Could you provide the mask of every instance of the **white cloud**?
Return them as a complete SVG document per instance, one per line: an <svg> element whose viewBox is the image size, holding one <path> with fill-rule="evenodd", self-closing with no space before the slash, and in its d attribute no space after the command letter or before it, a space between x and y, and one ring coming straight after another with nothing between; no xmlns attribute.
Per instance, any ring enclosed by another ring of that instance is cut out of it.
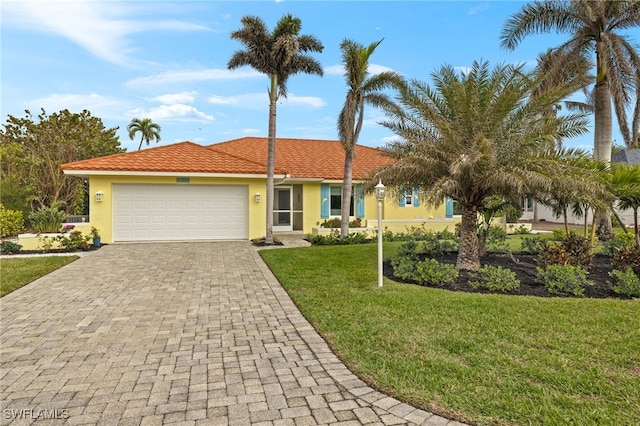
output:
<svg viewBox="0 0 640 426"><path fill-rule="evenodd" d="M253 128L245 128L240 130L240 132L244 134L259 134L263 131L262 130Z"/></svg>
<svg viewBox="0 0 640 426"><path fill-rule="evenodd" d="M333 65L325 67L324 68L324 73L327 75L344 75L345 70L343 65L336 64L338 65Z"/></svg>
<svg viewBox="0 0 640 426"><path fill-rule="evenodd" d="M476 15L489 9L490 7L491 6L487 3L484 3L477 6L472 7L468 12L469 15Z"/></svg>
<svg viewBox="0 0 640 426"><path fill-rule="evenodd" d="M194 31L209 30L206 27L185 22L170 20L145 21L128 18L141 13L125 3L119 2L43 1L22 1L20 2L3 2L3 13L7 16L3 23L41 32L52 33L68 39L105 61L121 65L131 65L134 60L130 57L136 49L127 37L134 33L158 29L163 30Z"/></svg>
<svg viewBox="0 0 640 426"><path fill-rule="evenodd" d="M151 118L155 121L169 121L192 122L205 122L214 121L214 116L206 114L189 105L177 104L173 105L162 105L148 109L138 108L128 111L127 115L132 118L139 117Z"/></svg>
<svg viewBox="0 0 640 426"><path fill-rule="evenodd" d="M196 91L186 91L178 93L161 95L150 99L152 101L156 101L165 104L178 104L193 103L195 99Z"/></svg>
<svg viewBox="0 0 640 426"><path fill-rule="evenodd" d="M269 102L267 93L251 93L253 94L248 94L233 96L223 96L213 95L209 97L208 101L213 104L220 105L235 106L252 109L263 108L267 107ZM289 94L287 98L283 97L279 99L278 104L283 106L288 105L302 105L309 106L313 108L320 108L326 105L326 103L323 99L316 97L297 96L293 94Z"/></svg>
<svg viewBox="0 0 640 426"><path fill-rule="evenodd" d="M126 82L127 86L149 85L166 84L180 82L191 82L217 80L229 80L260 77L267 78L262 74L254 70L238 71L231 71L224 69L204 69L202 70L191 70L167 71L133 79Z"/></svg>
<svg viewBox="0 0 640 426"><path fill-rule="evenodd" d="M309 106L313 108L320 108L326 105L326 102L322 99L317 97L303 96L298 96L291 94L286 98L281 98L280 102L284 104L299 105L304 105Z"/></svg>
<svg viewBox="0 0 640 426"><path fill-rule="evenodd" d="M265 93L254 93L250 94L246 94L233 96L221 96L213 95L209 97L208 102L218 105L238 106L250 108L262 108L268 106L268 95Z"/></svg>

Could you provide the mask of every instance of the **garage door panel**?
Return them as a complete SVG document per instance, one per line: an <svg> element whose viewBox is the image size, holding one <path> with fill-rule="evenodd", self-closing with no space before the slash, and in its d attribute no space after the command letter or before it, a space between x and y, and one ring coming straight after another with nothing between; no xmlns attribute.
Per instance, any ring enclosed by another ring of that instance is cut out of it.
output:
<svg viewBox="0 0 640 426"><path fill-rule="evenodd" d="M152 241L230 239L248 239L248 186L236 186L126 185L113 185L113 217L115 241Z"/></svg>

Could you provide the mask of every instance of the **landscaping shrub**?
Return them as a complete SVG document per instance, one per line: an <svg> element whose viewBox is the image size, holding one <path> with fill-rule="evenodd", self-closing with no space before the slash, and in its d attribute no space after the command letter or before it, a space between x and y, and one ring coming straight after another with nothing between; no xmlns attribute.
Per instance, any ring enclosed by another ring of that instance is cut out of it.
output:
<svg viewBox="0 0 640 426"><path fill-rule="evenodd" d="M567 264L564 265L557 264L553 265L549 265L545 268L537 267L537 281L544 285L550 293L556 294L561 293L567 293L579 296L583 294L586 286L594 284L587 279L587 271L579 266L574 266Z"/></svg>
<svg viewBox="0 0 640 426"><path fill-rule="evenodd" d="M554 229L552 230L553 240L557 241L561 241L565 239L566 233L564 230L560 229Z"/></svg>
<svg viewBox="0 0 640 426"><path fill-rule="evenodd" d="M517 279L515 273L509 269L488 265L486 265L481 268L479 272L470 274L469 284L473 289L484 288L494 291L508 292L520 287L520 280Z"/></svg>
<svg viewBox="0 0 640 426"><path fill-rule="evenodd" d="M531 230L527 227L523 225L519 225L521 226L517 226L513 231L513 233L519 235L530 234L531 232Z"/></svg>
<svg viewBox="0 0 640 426"><path fill-rule="evenodd" d="M437 257L445 255L445 254L458 251L459 247L459 239L452 233L446 230L438 233L430 232L423 234L423 241L421 246L422 250L421 251L428 257Z"/></svg>
<svg viewBox="0 0 640 426"><path fill-rule="evenodd" d="M22 247L22 245L6 240L4 240L0 242L0 253L16 253L20 251Z"/></svg>
<svg viewBox="0 0 640 426"><path fill-rule="evenodd" d="M341 228L341 218L335 217L337 218L332 218L328 220L325 220L320 226L323 228ZM349 222L349 226L350 228L354 228L361 227L361 219L357 218Z"/></svg>
<svg viewBox="0 0 640 426"><path fill-rule="evenodd" d="M330 234L326 235L313 235L309 237L309 240L312 245L338 245L361 244L366 243L370 241L364 233L349 234L343 238L341 238L339 229L334 229Z"/></svg>
<svg viewBox="0 0 640 426"><path fill-rule="evenodd" d="M523 213L522 209L512 205L513 204L508 204L502 209L506 217L506 221L509 223L517 223L520 219L522 217Z"/></svg>
<svg viewBox="0 0 640 426"><path fill-rule="evenodd" d="M435 233L432 230L427 230L424 225L407 227L405 232L401 232L395 233L387 228L383 231L383 236L384 240L389 242L396 241L407 241L409 240L422 241L427 239ZM450 232L446 230L436 233L442 239L455 239L455 236Z"/></svg>
<svg viewBox="0 0 640 426"><path fill-rule="evenodd" d="M455 265L441 263L434 259L426 259L425 261L418 263L415 274L416 280L420 285L428 285L443 286L452 284L458 276L459 272Z"/></svg>
<svg viewBox="0 0 640 426"><path fill-rule="evenodd" d="M569 233L562 242L563 246L570 257L570 263L574 266L579 266L588 270L591 266L593 261L593 254L591 240L588 238L573 233Z"/></svg>
<svg viewBox="0 0 640 426"><path fill-rule="evenodd" d="M589 239L570 232L561 243L544 241L540 244L540 252L537 259L538 265L544 268L550 265L567 265L578 266L587 269L591 267L593 259L592 245Z"/></svg>
<svg viewBox="0 0 640 426"><path fill-rule="evenodd" d="M569 264L570 257L563 245L547 241L542 241L540 244L540 251L537 257L537 263L540 267L545 268L551 265L564 265Z"/></svg>
<svg viewBox="0 0 640 426"><path fill-rule="evenodd" d="M520 249L522 253L529 254L538 254L541 252L543 240L537 237L522 237Z"/></svg>
<svg viewBox="0 0 640 426"><path fill-rule="evenodd" d="M59 242L60 247L66 251L88 250L89 246L88 241L92 238L89 236L83 236L81 231L75 230L71 232L70 231L69 236L63 235L56 236L54 239Z"/></svg>
<svg viewBox="0 0 640 426"><path fill-rule="evenodd" d="M36 233L54 233L61 229L61 226L66 217L66 213L62 211L55 205L48 208L40 208L38 211L34 212L29 215L29 222Z"/></svg>
<svg viewBox="0 0 640 426"><path fill-rule="evenodd" d="M406 241L399 246L395 255L391 260L391 264L393 268L395 277L405 280L416 280L416 271L420 256L419 256L417 243L413 240Z"/></svg>
<svg viewBox="0 0 640 426"><path fill-rule="evenodd" d="M507 232L503 228L495 226L489 226L486 242L486 247L487 251L498 252L504 252L508 251L508 246L506 242L507 236Z"/></svg>
<svg viewBox="0 0 640 426"><path fill-rule="evenodd" d="M636 273L630 268L623 272L623 271L616 269L610 272L609 275L611 279L609 282L612 286L614 292L625 296L634 297L640 297L640 279Z"/></svg>
<svg viewBox="0 0 640 426"><path fill-rule="evenodd" d="M603 249L603 253L609 256L613 257L618 248L625 247L633 247L635 244L635 237L633 233L618 232L620 233L615 234L613 238L604 242L602 245Z"/></svg>
<svg viewBox="0 0 640 426"><path fill-rule="evenodd" d="M640 274L640 248L635 247L635 245L630 245L626 246L622 246L616 249L612 257L611 261L613 269L624 271L628 269L632 269L636 274Z"/></svg>
<svg viewBox="0 0 640 426"><path fill-rule="evenodd" d="M14 236L18 235L23 228L24 224L24 218L22 212L13 210L6 209L1 203L0 206L0 237Z"/></svg>

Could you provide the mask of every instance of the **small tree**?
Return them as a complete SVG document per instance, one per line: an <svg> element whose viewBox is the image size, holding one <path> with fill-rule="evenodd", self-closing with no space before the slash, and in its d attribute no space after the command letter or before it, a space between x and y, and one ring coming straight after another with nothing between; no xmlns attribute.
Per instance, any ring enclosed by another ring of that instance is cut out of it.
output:
<svg viewBox="0 0 640 426"><path fill-rule="evenodd" d="M612 181L614 192L618 198L618 207L623 210L631 209L633 212L634 224L635 246L640 248L640 238L638 218L638 211L640 208L640 166L636 165L628 165L616 164L612 166Z"/></svg>
<svg viewBox="0 0 640 426"><path fill-rule="evenodd" d="M433 73L434 87L415 80L400 89L398 101L403 110L386 110L389 117L383 124L401 137L401 141L389 144L385 150L395 161L377 172L373 177L377 181L380 177L385 183L398 186L410 184L419 188L427 201L439 206L447 196L457 200L462 210L460 233L461 240L457 264L459 269L478 270L480 266L479 259L477 229L478 215L492 195L511 200L516 195L529 194L548 189L552 181L550 177L565 172L554 153L541 149L550 140L555 140L559 137L571 137L585 133L587 121L582 114L568 114L560 117L546 116L541 113L562 99L574 89L565 85L554 88L536 96L531 96L543 77L525 72L522 66L500 65L490 69L488 62L475 62L467 74L461 74L451 66L445 66Z"/></svg>
<svg viewBox="0 0 640 426"><path fill-rule="evenodd" d="M132 141L137 133L141 134L140 144L139 145L138 150L140 150L144 141L146 145L149 146L150 142L154 140L158 143L161 139L160 134L161 126L155 123L149 118L139 119L134 117L127 127L128 135Z"/></svg>

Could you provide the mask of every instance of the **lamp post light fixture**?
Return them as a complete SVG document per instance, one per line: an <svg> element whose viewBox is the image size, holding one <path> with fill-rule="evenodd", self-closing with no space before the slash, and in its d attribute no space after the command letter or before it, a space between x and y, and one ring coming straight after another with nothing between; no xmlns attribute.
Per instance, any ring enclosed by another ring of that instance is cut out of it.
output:
<svg viewBox="0 0 640 426"><path fill-rule="evenodd" d="M382 237L382 204L385 197L385 187L379 179L379 183L375 187L375 196L378 202L378 286L380 289L383 285L383 263L382 256L383 258Z"/></svg>

